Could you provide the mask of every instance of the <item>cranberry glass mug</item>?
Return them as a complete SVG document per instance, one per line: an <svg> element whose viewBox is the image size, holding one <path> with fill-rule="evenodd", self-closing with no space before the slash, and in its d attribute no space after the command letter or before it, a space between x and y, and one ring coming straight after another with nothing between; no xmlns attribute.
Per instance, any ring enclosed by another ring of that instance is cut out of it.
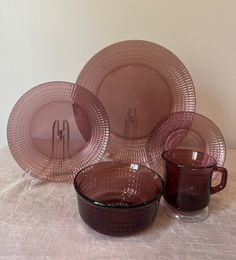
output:
<svg viewBox="0 0 236 260"><path fill-rule="evenodd" d="M208 215L208 206L210 199L210 195L220 191L225 188L227 181L227 170L222 167L218 167L215 159L209 155L196 151L180 149L176 149L163 152L162 157L165 162L165 188L163 196L165 200L164 204L168 215L177 219L180 219L187 222L198 222L204 220ZM221 180L219 184L215 186L212 186L212 174L217 171L221 173Z"/></svg>

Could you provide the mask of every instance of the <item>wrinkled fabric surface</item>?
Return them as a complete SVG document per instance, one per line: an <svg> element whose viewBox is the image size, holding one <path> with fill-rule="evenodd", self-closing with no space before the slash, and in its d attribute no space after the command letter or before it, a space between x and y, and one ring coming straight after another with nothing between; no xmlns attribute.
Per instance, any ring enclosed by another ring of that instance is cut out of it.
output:
<svg viewBox="0 0 236 260"><path fill-rule="evenodd" d="M88 227L79 216L76 198L72 183L43 183L25 174L15 162L7 147L0 150L0 259L20 259L24 260L43 259L66 259L70 260L77 259L159 259L163 260L186 259L224 259L231 260L236 259L236 150L228 150L226 164L229 174L228 184L225 190L217 194L212 195L209 208L210 212L209 218L203 222L195 224L178 222L166 216L164 210L160 207L155 223L140 233L127 237L111 237L97 233Z"/></svg>

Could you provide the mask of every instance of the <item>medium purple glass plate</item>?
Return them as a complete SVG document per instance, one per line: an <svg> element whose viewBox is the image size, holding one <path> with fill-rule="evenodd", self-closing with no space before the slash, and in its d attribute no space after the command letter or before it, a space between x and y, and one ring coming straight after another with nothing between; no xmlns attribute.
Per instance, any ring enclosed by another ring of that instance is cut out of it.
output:
<svg viewBox="0 0 236 260"><path fill-rule="evenodd" d="M217 126L210 120L206 117L202 115L197 113L187 112L176 112L178 113L173 113L158 123L156 125L152 130L149 136L147 143L148 165L153 169L159 173L163 171L163 161L161 157L163 151L174 149L186 149L198 151L209 155L216 159L218 166L222 167L224 164L226 153L226 147L224 139L222 134ZM218 175L214 173L213 178L214 178Z"/></svg>
<svg viewBox="0 0 236 260"><path fill-rule="evenodd" d="M23 170L40 179L46 181L66 181L72 179L78 171L92 163L98 161L103 155L107 147L109 136L109 126L107 114L103 106L94 94L79 85L65 82L51 82L39 85L26 92L18 101L11 112L9 119L7 132L9 148L15 160Z"/></svg>
<svg viewBox="0 0 236 260"><path fill-rule="evenodd" d="M108 147L109 157L115 160L121 160L142 163L147 160L145 145L149 134L154 124L170 114L171 112L184 111L195 111L195 92L192 80L187 70L183 64L172 52L157 44L145 41L137 40L131 40L116 43L105 48L99 52L89 60L78 76L77 83L87 88L95 94L103 104L108 114L111 129L109 145Z"/></svg>

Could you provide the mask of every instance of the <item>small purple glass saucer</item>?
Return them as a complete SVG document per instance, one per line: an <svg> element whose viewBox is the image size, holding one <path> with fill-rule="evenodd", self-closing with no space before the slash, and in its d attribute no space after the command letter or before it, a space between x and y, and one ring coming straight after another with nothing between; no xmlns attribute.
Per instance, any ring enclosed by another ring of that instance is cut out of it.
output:
<svg viewBox="0 0 236 260"><path fill-rule="evenodd" d="M160 122L158 122L151 132L149 136L146 148L148 156L148 163L150 167L159 173L163 171L163 161L161 157L162 153L165 151L173 149L185 149L198 151L209 155L216 159L218 166L222 167L224 164L226 153L226 147L224 139L222 134L219 129L211 120L204 116L200 114L191 112L177 112L171 114ZM218 174L213 174L214 179Z"/></svg>

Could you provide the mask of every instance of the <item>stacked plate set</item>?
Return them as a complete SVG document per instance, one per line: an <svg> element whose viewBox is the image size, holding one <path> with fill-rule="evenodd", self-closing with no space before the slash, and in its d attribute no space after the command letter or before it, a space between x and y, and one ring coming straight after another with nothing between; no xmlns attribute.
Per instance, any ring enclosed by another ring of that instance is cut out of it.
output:
<svg viewBox="0 0 236 260"><path fill-rule="evenodd" d="M211 179L218 178L221 174L220 168L224 165L226 150L224 139L218 127L209 119L203 115L196 113L196 96L193 82L189 73L183 63L171 52L165 48L155 43L139 40L132 40L115 43L103 49L90 59L79 74L76 83L63 82L59 81L44 83L31 89L20 98L14 107L9 118L7 131L9 148L15 160L22 169L34 177L46 182L58 182L74 180L74 185L77 195L80 214L83 220L90 226L99 232L111 235L127 235L143 229L152 223L156 216L161 196L165 190L166 178L165 164L162 156L164 151L177 150L187 150L206 154L215 160L217 168L212 174Z"/></svg>

